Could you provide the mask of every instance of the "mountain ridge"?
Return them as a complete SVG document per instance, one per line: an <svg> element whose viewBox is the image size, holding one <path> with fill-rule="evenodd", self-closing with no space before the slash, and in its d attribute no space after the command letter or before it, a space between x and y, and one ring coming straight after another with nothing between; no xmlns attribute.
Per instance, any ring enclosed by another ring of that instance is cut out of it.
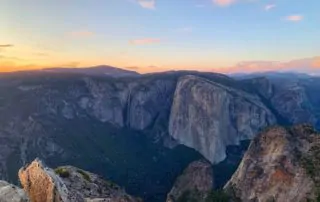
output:
<svg viewBox="0 0 320 202"><path fill-rule="evenodd" d="M177 176L185 169L188 164L205 156L213 162L217 163L229 160L225 150L230 146L240 144L240 139L252 139L258 131L274 123L266 121L265 115L276 118L275 123L279 123L279 115L289 124L304 122L311 122L315 127L320 128L320 109L318 105L320 97L314 90L320 88L320 82L316 79L284 80L280 83L273 80L236 80L221 74L184 71L143 75L136 77L125 77L117 78L106 76L91 76L80 74L40 72L29 74L8 74L0 76L0 140L4 146L0 147L0 174L4 180L14 180L17 170L25 163L37 157L43 158L52 167L68 164L77 166L111 179L128 190L128 193L141 196L147 201L163 201ZM176 130L174 134L170 131L170 123L179 123L184 120L186 126L190 126L186 131L191 134L187 140L182 127L175 127L171 124L171 131ZM223 142L214 150L210 150L209 142ZM235 166L236 159L241 158L240 153L237 157L233 157L228 165ZM217 151L218 158L211 158L212 151ZM203 143L198 139L201 135L205 139L210 140ZM194 114L196 106L203 111ZM186 119L179 115L187 113ZM189 85L181 85L183 80ZM229 129L233 132L222 132ZM131 169L128 174L125 168ZM220 84L214 86L212 82ZM223 175L224 180L229 177Z"/></svg>

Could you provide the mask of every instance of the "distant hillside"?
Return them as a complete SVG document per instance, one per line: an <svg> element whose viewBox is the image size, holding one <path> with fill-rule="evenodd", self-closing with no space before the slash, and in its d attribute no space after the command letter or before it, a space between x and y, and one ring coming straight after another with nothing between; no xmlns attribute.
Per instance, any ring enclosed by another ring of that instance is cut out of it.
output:
<svg viewBox="0 0 320 202"><path fill-rule="evenodd" d="M263 72L245 73L239 73L229 74L229 76L238 79L250 79L260 77L266 77L270 79L305 79L310 78L313 76L305 73L291 72L281 72L269 71L267 72Z"/></svg>
<svg viewBox="0 0 320 202"><path fill-rule="evenodd" d="M79 68L55 68L43 69L42 71L48 72L61 73L77 73L89 75L94 76L100 76L105 75L115 77L123 77L132 76L136 76L140 75L137 72L123 69L118 68L109 66L102 65L100 66L89 67Z"/></svg>

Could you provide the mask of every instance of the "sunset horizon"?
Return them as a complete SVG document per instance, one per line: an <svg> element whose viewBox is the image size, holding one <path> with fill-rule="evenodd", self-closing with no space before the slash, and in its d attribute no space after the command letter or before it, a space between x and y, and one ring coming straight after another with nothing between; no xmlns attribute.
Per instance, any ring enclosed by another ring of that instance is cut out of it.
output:
<svg viewBox="0 0 320 202"><path fill-rule="evenodd" d="M58 2L50 0L30 4L19 0L5 0L0 9L0 20L1 24L0 39L0 72L8 72L34 70L56 67L73 67L78 68L105 65L146 73L176 70L191 70L227 73L275 71L292 71L316 74L320 73L320 40L316 40L320 32L316 27L316 23L320 16L316 9L320 2L312 0L307 3L300 2L267 0L191 0L184 3L180 1L134 0L112 0L104 2L90 2L85 0L64 2Z"/></svg>

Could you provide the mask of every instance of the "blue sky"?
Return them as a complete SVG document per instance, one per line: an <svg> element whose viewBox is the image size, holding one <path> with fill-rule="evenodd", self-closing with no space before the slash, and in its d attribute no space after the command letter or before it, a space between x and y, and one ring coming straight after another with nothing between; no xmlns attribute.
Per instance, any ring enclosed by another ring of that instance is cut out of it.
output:
<svg viewBox="0 0 320 202"><path fill-rule="evenodd" d="M194 69L206 71L219 71L223 72L236 71L259 71L276 69L316 71L320 64L320 0L314 0L140 0L2 0L0 8L0 71L40 68L54 66L87 66L104 64L133 69L142 72L162 71L170 69Z"/></svg>

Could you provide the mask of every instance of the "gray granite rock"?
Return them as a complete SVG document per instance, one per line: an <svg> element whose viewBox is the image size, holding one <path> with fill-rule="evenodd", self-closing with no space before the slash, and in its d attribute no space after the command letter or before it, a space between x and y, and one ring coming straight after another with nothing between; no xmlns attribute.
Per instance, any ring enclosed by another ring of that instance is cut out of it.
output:
<svg viewBox="0 0 320 202"><path fill-rule="evenodd" d="M275 127L268 129L260 134L251 142L250 146L237 170L225 187L225 191L229 193L235 201L249 202L253 201L266 202L272 201L283 202L293 201L300 202L315 201L320 198L320 193L318 188L320 184L320 176L318 171L320 168L320 135L313 130L312 126L306 125L298 125L291 128Z"/></svg>
<svg viewBox="0 0 320 202"><path fill-rule="evenodd" d="M4 181L0 181L0 201L3 202L29 202L29 200L27 196L24 191L16 186Z"/></svg>
<svg viewBox="0 0 320 202"><path fill-rule="evenodd" d="M226 155L226 147L229 145L235 145L239 144L240 140L252 139L258 131L269 125L276 123L275 117L257 96L240 90L231 88L212 81L207 80L202 78L190 75L182 77L179 81L177 86L171 111L169 129L170 135L180 143L195 149L213 163L218 163L225 159Z"/></svg>

